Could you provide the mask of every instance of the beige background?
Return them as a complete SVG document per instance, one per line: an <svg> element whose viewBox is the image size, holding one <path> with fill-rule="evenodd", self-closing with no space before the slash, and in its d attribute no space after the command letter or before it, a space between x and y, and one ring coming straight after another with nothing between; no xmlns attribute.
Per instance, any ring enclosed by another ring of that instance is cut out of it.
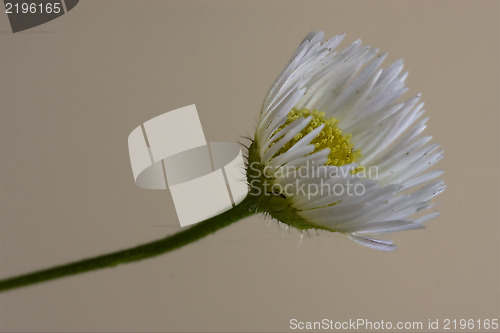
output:
<svg viewBox="0 0 500 333"><path fill-rule="evenodd" d="M467 318L482 319L500 316L499 268L499 2L418 1L384 2L280 2L83 1L67 15L32 30L11 34L5 13L0 15L0 91L1 128L0 155L1 278L158 239L179 229L169 192L140 190L133 182L127 148L127 136L138 124L169 110L196 103L208 141L236 141L253 133L259 109L267 90L309 30L325 30L328 37L347 32L342 48L357 38L390 54L384 65L404 56L411 94L422 92L430 120L428 131L445 149L445 158L438 166L444 169L448 189L438 199L441 215L424 230L392 234L400 249L394 253L378 253L336 236L307 237L300 244L298 232L288 233L261 217L251 217L189 247L154 259L9 292L0 296L0 331L287 331L291 317L306 321L328 318L338 321L361 318L390 321Z"/></svg>

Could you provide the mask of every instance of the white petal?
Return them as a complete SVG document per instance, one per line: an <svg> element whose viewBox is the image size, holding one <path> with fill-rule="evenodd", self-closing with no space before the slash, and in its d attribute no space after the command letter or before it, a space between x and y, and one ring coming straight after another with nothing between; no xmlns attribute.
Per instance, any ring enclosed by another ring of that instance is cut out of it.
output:
<svg viewBox="0 0 500 333"><path fill-rule="evenodd" d="M387 252L391 252L396 250L396 248L390 241L380 240L376 239L366 238L352 234L346 234L346 236L357 243L370 248L378 250Z"/></svg>

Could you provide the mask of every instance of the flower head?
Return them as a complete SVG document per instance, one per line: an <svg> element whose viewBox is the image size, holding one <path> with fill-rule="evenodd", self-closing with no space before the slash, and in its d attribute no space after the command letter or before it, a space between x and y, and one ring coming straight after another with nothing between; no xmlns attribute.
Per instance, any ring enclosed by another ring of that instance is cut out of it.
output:
<svg viewBox="0 0 500 333"><path fill-rule="evenodd" d="M442 158L443 153L438 144L430 144L431 136L422 136L427 118L422 118L424 111L419 94L404 101L398 101L407 90L404 84L407 73L401 74L403 61L397 61L384 70L378 68L386 56L375 49L362 45L359 40L340 52L333 51L344 37L337 36L323 43L323 33L312 32L303 41L264 101L254 139L249 149L247 177L251 190L250 195L259 196L257 208L284 223L301 230L319 229L342 233L358 243L381 250L390 251L396 249L390 241L374 239L373 236L391 232L422 228L422 223L438 215L438 212L424 212L431 207L430 199L445 189L440 170L424 172Z"/></svg>

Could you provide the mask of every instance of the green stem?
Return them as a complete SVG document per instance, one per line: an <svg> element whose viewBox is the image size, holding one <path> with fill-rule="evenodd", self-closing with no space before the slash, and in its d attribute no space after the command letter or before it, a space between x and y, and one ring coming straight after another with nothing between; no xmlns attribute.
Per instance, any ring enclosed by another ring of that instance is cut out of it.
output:
<svg viewBox="0 0 500 333"><path fill-rule="evenodd" d="M0 292L33 284L103 268L112 267L120 264L138 261L144 259L153 257L176 249L196 241L243 218L253 214L253 208L255 201L255 197L249 195L240 203L231 209L216 216L203 221L194 225L190 228L168 236L162 239L127 249L54 267L6 279L0 281Z"/></svg>

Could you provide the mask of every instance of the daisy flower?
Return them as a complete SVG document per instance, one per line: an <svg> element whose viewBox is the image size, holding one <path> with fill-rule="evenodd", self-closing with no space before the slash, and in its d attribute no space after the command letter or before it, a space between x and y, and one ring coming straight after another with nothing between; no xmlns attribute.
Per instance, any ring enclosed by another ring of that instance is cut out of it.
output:
<svg viewBox="0 0 500 333"><path fill-rule="evenodd" d="M378 68L386 56L375 49L362 45L359 40L340 52L333 51L344 37L337 36L323 43L323 33L312 32L303 41L270 91L263 104L254 138L248 149L246 176L249 187L249 194L231 208L181 231L142 245L9 278L0 281L0 292L59 278L146 259L169 252L192 243L256 212L263 212L283 223L302 231L311 229L338 232L361 244L378 250L391 251L396 249L391 241L373 238L385 233L422 228L423 223L437 216L438 212L429 212L431 199L445 189L441 170L427 171L444 156L438 144L430 143L431 137L422 135L427 122L419 95L399 101L407 89L404 84L406 73L402 74L402 61L397 61L384 70Z"/></svg>
<svg viewBox="0 0 500 333"><path fill-rule="evenodd" d="M430 143L431 137L422 135L428 118L423 118L424 110L419 95L400 101L407 89L404 83L408 73L402 73L403 64L400 59L385 69L379 68L386 55L371 47L362 45L359 39L340 52L334 51L345 35L339 35L323 43L323 33L312 32L303 41L284 70L270 90L263 104L253 142L249 148L247 175L251 195L258 197L257 209L290 226L301 230L318 229L341 233L358 243L378 250L391 251L395 249L393 242L374 238L379 235L391 232L423 228L423 223L437 216L438 212L429 212L431 198L443 191L445 187L441 170L426 171L444 156L439 144Z"/></svg>

